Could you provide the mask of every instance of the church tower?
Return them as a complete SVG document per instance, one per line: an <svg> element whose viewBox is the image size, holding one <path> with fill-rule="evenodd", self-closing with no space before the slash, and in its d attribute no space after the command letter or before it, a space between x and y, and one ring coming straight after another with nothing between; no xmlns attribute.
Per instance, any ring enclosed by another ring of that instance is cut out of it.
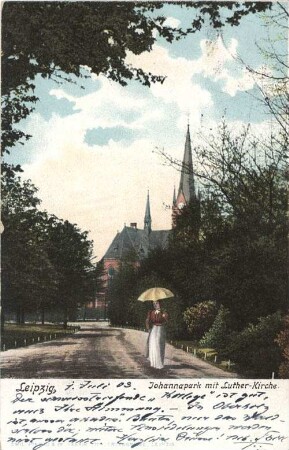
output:
<svg viewBox="0 0 289 450"><path fill-rule="evenodd" d="M196 194L194 177L192 156L191 141L189 123L188 125L185 144L184 154L182 164L181 176L179 186L177 197L174 189L174 192L172 210L172 223L173 227L175 226L176 218L181 212L184 207L194 200L199 203L199 199Z"/></svg>
<svg viewBox="0 0 289 450"><path fill-rule="evenodd" d="M151 222L152 224L150 209L150 203L149 192L148 190L147 198L145 214L144 221L144 230L148 230L147 231L149 234L151 231Z"/></svg>

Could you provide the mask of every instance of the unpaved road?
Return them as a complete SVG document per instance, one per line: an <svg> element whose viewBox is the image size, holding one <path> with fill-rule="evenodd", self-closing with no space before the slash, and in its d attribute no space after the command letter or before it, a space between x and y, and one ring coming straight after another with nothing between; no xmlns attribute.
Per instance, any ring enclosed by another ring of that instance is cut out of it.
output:
<svg viewBox="0 0 289 450"><path fill-rule="evenodd" d="M1 374L2 378L86 378L212 378L236 378L236 374L226 372L207 363L167 343L166 347L165 368L161 370L151 368L148 361L144 355L145 344L147 336L145 332L128 329L113 328L102 322L80 323L81 330L72 335L49 342L40 343L24 348L15 349L2 352L1 357Z"/></svg>

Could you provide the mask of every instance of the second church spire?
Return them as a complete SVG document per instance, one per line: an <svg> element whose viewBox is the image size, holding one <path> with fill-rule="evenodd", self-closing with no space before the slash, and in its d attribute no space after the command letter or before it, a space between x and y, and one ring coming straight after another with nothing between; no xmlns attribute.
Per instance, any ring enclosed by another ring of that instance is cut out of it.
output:
<svg viewBox="0 0 289 450"><path fill-rule="evenodd" d="M144 220L144 229L148 231L150 234L151 230L151 222L152 224L150 209L150 203L149 192L148 190L147 199L146 208Z"/></svg>

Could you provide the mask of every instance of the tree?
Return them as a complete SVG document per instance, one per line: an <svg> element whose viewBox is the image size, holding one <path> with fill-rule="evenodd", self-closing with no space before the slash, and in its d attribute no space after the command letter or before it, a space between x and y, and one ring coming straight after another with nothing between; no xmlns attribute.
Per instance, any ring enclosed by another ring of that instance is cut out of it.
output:
<svg viewBox="0 0 289 450"><path fill-rule="evenodd" d="M116 326L129 324L131 325L135 325L135 316L129 314L129 310L130 298L132 297L136 298L137 274L135 266L126 261L121 263L110 284L108 287L108 313L111 324Z"/></svg>
<svg viewBox="0 0 289 450"><path fill-rule="evenodd" d="M26 312L36 310L55 302L57 275L48 257L45 239L44 230L47 219L47 215L37 210L40 201L36 196L37 188L29 181L22 182L20 178L3 174L2 181L2 219L4 226L4 231L2 237L2 300L3 322L5 312L16 311L18 324L24 322Z"/></svg>
<svg viewBox="0 0 289 450"><path fill-rule="evenodd" d="M38 209L40 201L37 195L37 188L29 181L23 181L12 172L8 171L2 175L2 219L4 227L2 238L2 261L3 265L2 284L2 306L4 312L16 312L18 323L24 323L26 312L40 312L44 323L45 312L61 306L64 314L64 322L67 322L68 314L74 315L78 304L82 304L93 298L96 287L96 270L91 262L92 256L92 242L87 239L87 232L81 232L76 226Z"/></svg>
<svg viewBox="0 0 289 450"><path fill-rule="evenodd" d="M138 54L150 49L154 41L153 32L157 31L169 41L179 32L164 25L164 18L160 17L153 19L144 14L152 8L150 4L137 6L133 3L84 2L80 3L58 2L6 2L3 7L2 52L2 85L3 107L2 123L3 137L3 151L9 152L14 143L30 137L22 132L14 129L14 125L29 115L37 98L33 93L35 77L40 74L43 78L51 78L60 83L64 80L74 81L73 76L81 78L90 76L90 71L96 74L104 74L111 79L125 85L132 77L147 85L156 81L163 81L162 77L144 72L140 69L129 66L124 59L128 51ZM89 70L84 70L82 66L88 66ZM153 9L157 9L158 5L154 5Z"/></svg>
<svg viewBox="0 0 289 450"><path fill-rule="evenodd" d="M183 207L180 214L177 215L175 219L175 225L173 229L172 238L171 243L177 242L185 247L195 246L199 239L199 235L201 223L200 198L199 196L191 199L189 203Z"/></svg>
<svg viewBox="0 0 289 450"><path fill-rule="evenodd" d="M205 23L205 17L208 17L211 26L218 29L227 24L238 26L243 16L271 8L271 2L254 2L242 4L235 2L224 2L220 3L210 2L182 3L183 7L192 8L199 12L199 16L193 15L191 28L183 30L167 26L165 15L156 15L154 12L162 8L162 3L152 2L139 3L135 2L17 2L4 2L2 14L2 136L3 141L2 150L7 153L18 142L23 143L29 136L13 126L30 114L37 99L33 92L35 87L34 83L36 75L40 75L44 78L51 78L58 82L65 80L74 81L74 77L88 77L90 70L96 74L102 74L123 85L133 78L146 85L152 82L162 82L163 78L156 74L146 73L139 68L129 66L125 59L127 52L138 54L151 50L153 44L159 36L170 42L200 30ZM88 71L83 71L83 66L89 67ZM228 13L222 18L222 10Z"/></svg>
<svg viewBox="0 0 289 450"><path fill-rule="evenodd" d="M58 305L62 308L64 327L66 327L68 319L75 320L75 315L78 307L90 301L95 296L96 288L96 280L97 272L92 262L92 249L93 251L92 241L88 241L88 234L86 231L82 232L76 225L66 221L60 220L53 216L50 219L49 228L47 231L47 250L49 258L58 274Z"/></svg>
<svg viewBox="0 0 289 450"><path fill-rule="evenodd" d="M261 139L253 135L249 127L239 132L234 131L223 121L215 133L202 133L204 143L195 148L196 157L195 174L203 184L199 241L186 239L176 241L176 246L179 250L179 256L175 253L179 273L183 273L194 266L201 270L189 273L200 281L199 299L210 298L230 309L234 326L240 329L250 321L256 321L258 317L270 314L279 309L284 310L287 302L287 271L286 267L287 225L287 139L282 130ZM179 168L182 163L171 159L168 155L164 155L170 162ZM174 235L182 235L183 225L178 229L178 223ZM193 219L185 215L180 219L190 221L192 229ZM192 262L182 261L182 254L186 258L187 253Z"/></svg>
<svg viewBox="0 0 289 450"><path fill-rule="evenodd" d="M280 2L276 2L270 15L264 13L263 18L266 25L267 35L267 39L262 42L258 42L257 45L262 56L266 62L260 67L254 68L243 59L237 58L241 63L252 76L259 91L258 99L266 108L270 114L274 118L285 133L288 133L289 119L289 112L288 105L289 101L288 52L288 23L289 13L287 5Z"/></svg>
<svg viewBox="0 0 289 450"><path fill-rule="evenodd" d="M203 347L210 347L214 348L220 352L224 351L228 344L229 335L231 330L230 315L230 311L222 305L221 305L213 323L211 327L204 335L200 341L200 345Z"/></svg>

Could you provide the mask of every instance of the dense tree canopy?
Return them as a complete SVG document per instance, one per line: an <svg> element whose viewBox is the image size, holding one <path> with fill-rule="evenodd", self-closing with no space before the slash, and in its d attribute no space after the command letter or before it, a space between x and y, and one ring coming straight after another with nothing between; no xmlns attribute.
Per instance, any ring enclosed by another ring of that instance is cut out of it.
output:
<svg viewBox="0 0 289 450"><path fill-rule="evenodd" d="M76 225L62 220L39 209L40 201L37 196L37 188L29 181L23 181L18 177L4 173L2 177L2 218L4 229L2 236L2 305L4 313L16 314L18 322L24 322L26 313L31 312L38 313L44 322L45 312L58 311L58 320L63 319L65 323L69 317L73 318L79 305L93 300L96 289L96 273L95 268L91 262L92 256L92 242L88 240L87 232L81 232Z"/></svg>

